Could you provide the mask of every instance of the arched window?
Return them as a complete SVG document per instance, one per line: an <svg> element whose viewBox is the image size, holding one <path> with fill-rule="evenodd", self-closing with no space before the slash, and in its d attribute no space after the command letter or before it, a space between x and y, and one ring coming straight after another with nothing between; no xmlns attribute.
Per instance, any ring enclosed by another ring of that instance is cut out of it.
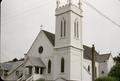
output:
<svg viewBox="0 0 120 81"><path fill-rule="evenodd" d="M77 38L79 38L79 22L77 20Z"/></svg>
<svg viewBox="0 0 120 81"><path fill-rule="evenodd" d="M95 79L97 76L97 67L95 67Z"/></svg>
<svg viewBox="0 0 120 81"><path fill-rule="evenodd" d="M51 73L51 60L49 60L48 63L48 73Z"/></svg>
<svg viewBox="0 0 120 81"><path fill-rule="evenodd" d="M64 38L66 34L66 21L64 19Z"/></svg>
<svg viewBox="0 0 120 81"><path fill-rule="evenodd" d="M61 21L61 27L60 31L61 29L61 35L60 33L61 37L65 37L66 33L66 20L63 18Z"/></svg>
<svg viewBox="0 0 120 81"><path fill-rule="evenodd" d="M65 64L64 58L62 56L61 63L61 72L64 72Z"/></svg>
<svg viewBox="0 0 120 81"><path fill-rule="evenodd" d="M76 22L74 22L74 35L76 38Z"/></svg>
<svg viewBox="0 0 120 81"><path fill-rule="evenodd" d="M74 24L74 36L75 38L79 38L79 24L78 19L75 19Z"/></svg>
<svg viewBox="0 0 120 81"><path fill-rule="evenodd" d="M63 25L63 21L61 21L61 37L62 37Z"/></svg>
<svg viewBox="0 0 120 81"><path fill-rule="evenodd" d="M90 66L88 66L88 70L90 73Z"/></svg>

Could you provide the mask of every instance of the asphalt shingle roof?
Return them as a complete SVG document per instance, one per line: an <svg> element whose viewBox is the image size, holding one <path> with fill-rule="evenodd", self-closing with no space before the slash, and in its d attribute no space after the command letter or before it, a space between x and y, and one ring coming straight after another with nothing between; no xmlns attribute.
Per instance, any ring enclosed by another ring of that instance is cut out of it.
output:
<svg viewBox="0 0 120 81"><path fill-rule="evenodd" d="M84 58L87 59L92 60L92 48L85 45L83 45L84 51ZM95 50L95 55L96 59L94 60L99 61L99 55Z"/></svg>
<svg viewBox="0 0 120 81"><path fill-rule="evenodd" d="M90 60L92 59L92 48L85 45L83 45L84 51L84 58ZM96 61L100 62L103 61L108 60L110 55L111 54L107 54L99 55L99 54L96 50L95 53ZM42 30L46 35L51 43L52 43L53 46L55 46L55 34L49 32L44 30Z"/></svg>
<svg viewBox="0 0 120 81"><path fill-rule="evenodd" d="M46 35L51 43L52 43L53 47L55 44L55 35L54 34L44 30L42 30Z"/></svg>
<svg viewBox="0 0 120 81"><path fill-rule="evenodd" d="M105 54L99 55L99 62L103 62L109 59L109 58L111 54L112 53L107 53L109 54Z"/></svg>

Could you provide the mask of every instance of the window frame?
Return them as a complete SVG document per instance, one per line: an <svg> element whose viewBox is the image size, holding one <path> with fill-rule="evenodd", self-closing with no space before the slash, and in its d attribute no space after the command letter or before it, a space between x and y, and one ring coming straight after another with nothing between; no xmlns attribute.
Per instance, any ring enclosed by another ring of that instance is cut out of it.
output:
<svg viewBox="0 0 120 81"><path fill-rule="evenodd" d="M90 65L88 65L88 70L90 73Z"/></svg>
<svg viewBox="0 0 120 81"><path fill-rule="evenodd" d="M61 73L64 73L65 71L65 61L63 57L61 59Z"/></svg>
<svg viewBox="0 0 120 81"><path fill-rule="evenodd" d="M77 39L79 39L79 22L77 17L74 22L74 37Z"/></svg>
<svg viewBox="0 0 120 81"><path fill-rule="evenodd" d="M51 60L49 60L48 63L48 74L52 73L51 72L51 63L52 65Z"/></svg>
<svg viewBox="0 0 120 81"><path fill-rule="evenodd" d="M63 17L61 21L60 28L60 37L63 38L66 36L66 21L64 17Z"/></svg>

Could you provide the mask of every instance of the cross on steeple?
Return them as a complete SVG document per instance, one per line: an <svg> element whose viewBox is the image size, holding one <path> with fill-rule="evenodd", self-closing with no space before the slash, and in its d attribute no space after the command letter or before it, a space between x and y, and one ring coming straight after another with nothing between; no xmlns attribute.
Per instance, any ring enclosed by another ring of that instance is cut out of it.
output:
<svg viewBox="0 0 120 81"><path fill-rule="evenodd" d="M43 25L41 23L40 30L42 30Z"/></svg>

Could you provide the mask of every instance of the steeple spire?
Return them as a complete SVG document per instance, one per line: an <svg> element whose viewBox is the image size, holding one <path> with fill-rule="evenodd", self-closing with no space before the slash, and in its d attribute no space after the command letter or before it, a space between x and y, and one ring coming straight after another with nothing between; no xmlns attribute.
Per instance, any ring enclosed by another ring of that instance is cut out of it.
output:
<svg viewBox="0 0 120 81"><path fill-rule="evenodd" d="M72 4L72 1L71 0L67 0L68 4Z"/></svg>
<svg viewBox="0 0 120 81"><path fill-rule="evenodd" d="M61 0L56 0L56 9L58 9L58 8L70 5L74 4L72 5L79 7L77 8L81 9L81 0L77 0L77 4L73 2L75 1L71 0L65 0L64 3L61 3ZM66 3L66 1L67 1L67 2Z"/></svg>
<svg viewBox="0 0 120 81"><path fill-rule="evenodd" d="M58 0L56 1L57 7L58 9L60 5L60 1Z"/></svg>
<svg viewBox="0 0 120 81"><path fill-rule="evenodd" d="M81 5L82 5L80 0L79 1L78 5L81 10Z"/></svg>

